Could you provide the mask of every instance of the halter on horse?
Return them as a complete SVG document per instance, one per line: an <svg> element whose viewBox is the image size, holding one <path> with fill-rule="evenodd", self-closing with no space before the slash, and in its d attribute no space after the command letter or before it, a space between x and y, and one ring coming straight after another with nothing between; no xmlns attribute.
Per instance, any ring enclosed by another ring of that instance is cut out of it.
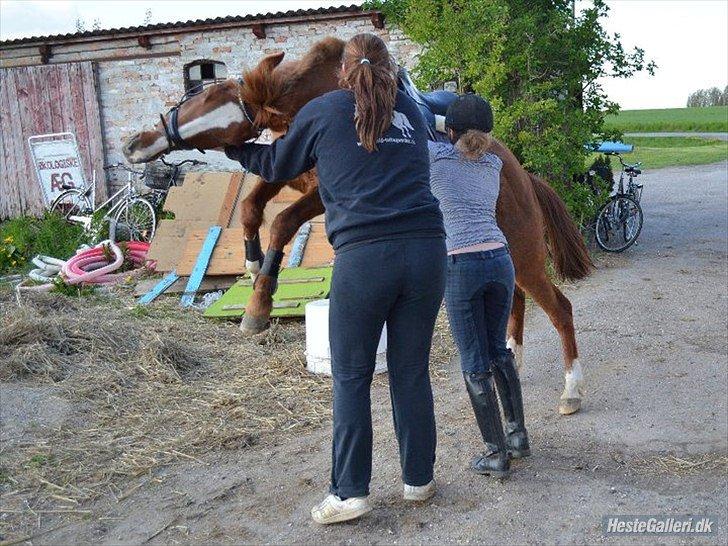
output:
<svg viewBox="0 0 728 546"><path fill-rule="evenodd" d="M205 86L212 85L220 82L206 82L186 92L177 104L172 107L166 114L159 114L161 122L168 145L167 153L176 150L191 150L195 149L204 154L205 150L189 144L179 133L179 125L178 121L179 109L183 104L201 92ZM248 107L242 97L242 91L245 81L241 78L237 80L238 92L237 94L238 104L243 114L244 119L255 129L257 133L255 138L259 137L263 129L257 126L248 111Z"/></svg>

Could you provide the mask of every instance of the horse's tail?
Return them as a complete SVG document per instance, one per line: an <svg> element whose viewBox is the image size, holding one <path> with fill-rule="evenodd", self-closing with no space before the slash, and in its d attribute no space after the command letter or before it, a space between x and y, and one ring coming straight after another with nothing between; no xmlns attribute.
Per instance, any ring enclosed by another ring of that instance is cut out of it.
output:
<svg viewBox="0 0 728 546"><path fill-rule="evenodd" d="M533 174L529 173L537 198L545 220L546 236L550 254L555 267L556 272L560 278L572 281L584 278L590 274L594 266L581 233L571 218L564 203L555 191L545 182Z"/></svg>

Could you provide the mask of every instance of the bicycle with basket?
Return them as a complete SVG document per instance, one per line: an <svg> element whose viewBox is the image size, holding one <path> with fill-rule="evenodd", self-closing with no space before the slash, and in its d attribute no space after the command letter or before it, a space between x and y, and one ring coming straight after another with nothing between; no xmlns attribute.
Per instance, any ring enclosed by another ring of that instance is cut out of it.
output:
<svg viewBox="0 0 728 546"><path fill-rule="evenodd" d="M105 208L104 220L109 222L109 238L114 241L128 240L150 242L154 235L158 219L158 213L170 188L177 185L177 180L182 166L188 164L192 166L207 164L193 159L185 160L177 163L168 162L163 158L159 160L168 170L159 175L158 168L147 166L144 171L137 171L121 163L104 166L105 171L121 170L127 172L127 184L98 206L94 206L95 174L94 181L89 185L79 188L68 185L63 186L64 191L51 203L50 210L61 214L69 221L81 224L90 229L94 215ZM138 181L142 181L149 191L142 194L138 189Z"/></svg>
<svg viewBox="0 0 728 546"><path fill-rule="evenodd" d="M643 213L640 203L643 186L634 180L641 174L641 161L631 165L623 161L621 154L633 151L634 146L620 142L603 142L593 149L598 152L618 157L622 168L616 191L602 207L597 214L594 226L597 245L603 250L609 252L622 252L634 244L639 236L643 225Z"/></svg>

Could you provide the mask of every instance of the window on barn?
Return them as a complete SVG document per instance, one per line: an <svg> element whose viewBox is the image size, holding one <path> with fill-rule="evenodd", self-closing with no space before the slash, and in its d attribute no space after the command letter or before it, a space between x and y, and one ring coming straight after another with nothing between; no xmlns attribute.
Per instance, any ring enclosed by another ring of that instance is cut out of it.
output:
<svg viewBox="0 0 728 546"><path fill-rule="evenodd" d="M223 62L205 59L200 59L184 65L184 77L185 91L190 94L194 94L200 92L206 83L221 81L227 79L227 71L226 66Z"/></svg>

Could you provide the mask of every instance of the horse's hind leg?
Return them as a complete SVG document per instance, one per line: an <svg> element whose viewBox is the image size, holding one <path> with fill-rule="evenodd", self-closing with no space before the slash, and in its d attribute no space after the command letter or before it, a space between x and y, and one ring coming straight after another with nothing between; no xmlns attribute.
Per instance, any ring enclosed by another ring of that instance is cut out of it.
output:
<svg viewBox="0 0 728 546"><path fill-rule="evenodd" d="M524 360L523 351L523 338L525 314L525 295L523 290L517 285L514 291L511 311L508 325L507 342L507 346L515 354L517 369L520 373L523 367Z"/></svg>
<svg viewBox="0 0 728 546"><path fill-rule="evenodd" d="M246 307L245 314L239 328L246 334L255 334L267 329L272 308L272 297L276 289L279 270L283 256L283 249L291 240L303 223L323 213L324 209L317 188L316 186L298 200L277 215L271 226L270 233L270 242L260 271L255 281L253 293Z"/></svg>
<svg viewBox="0 0 728 546"><path fill-rule="evenodd" d="M583 392L583 373L579 362L573 322L572 307L570 302L550 280L544 271L533 278L523 279L521 285L547 314L557 330L561 338L565 369L565 385L559 404L559 413L566 415L576 413L581 407Z"/></svg>
<svg viewBox="0 0 728 546"><path fill-rule="evenodd" d="M245 246L245 266L252 276L256 276L263 264L263 254L259 234L259 230L264 218L264 210L267 203L282 190L285 184L269 184L260 179L241 203L241 222L244 228Z"/></svg>

